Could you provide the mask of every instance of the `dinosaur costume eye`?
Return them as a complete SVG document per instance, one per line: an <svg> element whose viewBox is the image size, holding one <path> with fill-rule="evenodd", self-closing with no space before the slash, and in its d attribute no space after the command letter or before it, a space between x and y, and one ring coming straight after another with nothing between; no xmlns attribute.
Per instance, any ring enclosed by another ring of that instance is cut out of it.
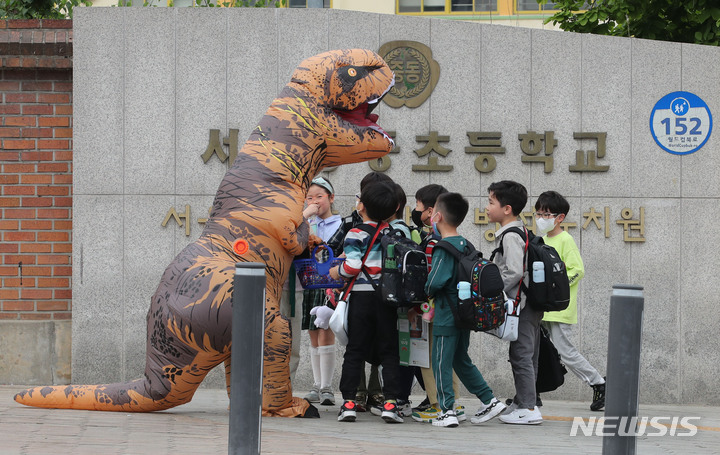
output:
<svg viewBox="0 0 720 455"><path fill-rule="evenodd" d="M338 70L338 75L341 79L347 83L354 83L358 80L364 77L368 74L368 69L364 67L352 66L346 66Z"/></svg>

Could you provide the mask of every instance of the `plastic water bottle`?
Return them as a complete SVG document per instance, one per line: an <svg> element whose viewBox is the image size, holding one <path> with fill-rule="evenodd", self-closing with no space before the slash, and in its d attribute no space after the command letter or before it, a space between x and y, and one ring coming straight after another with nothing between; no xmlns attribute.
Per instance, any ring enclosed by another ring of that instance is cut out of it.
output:
<svg viewBox="0 0 720 455"><path fill-rule="evenodd" d="M533 269L533 273L532 278L534 283L541 283L545 282L544 263L540 261L534 261L532 265Z"/></svg>
<svg viewBox="0 0 720 455"><path fill-rule="evenodd" d="M470 289L471 285L469 282L465 281L461 281L457 283L458 294L458 298L461 300L470 299L471 295Z"/></svg>
<svg viewBox="0 0 720 455"><path fill-rule="evenodd" d="M390 243L387 247L387 254L384 265L385 269L390 270L397 269L397 265L394 254L394 245Z"/></svg>

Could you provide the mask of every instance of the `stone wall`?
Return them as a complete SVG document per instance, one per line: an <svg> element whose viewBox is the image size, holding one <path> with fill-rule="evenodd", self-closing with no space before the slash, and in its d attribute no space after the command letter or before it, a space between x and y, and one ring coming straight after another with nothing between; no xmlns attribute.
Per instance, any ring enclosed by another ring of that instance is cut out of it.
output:
<svg viewBox="0 0 720 455"><path fill-rule="evenodd" d="M714 210L720 197L718 138L714 133L701 151L683 157L666 153L655 144L648 128L651 109L665 94L684 89L700 96L718 113L720 80L718 48L684 44L575 34L432 19L329 10L84 8L75 13L75 167L73 253L73 382L123 381L140 375L144 367L146 311L163 270L187 243L197 238L227 164L214 156L203 162L211 129L230 142L236 129L240 146L301 59L331 49L357 46L376 50L391 40L413 40L429 45L442 71L431 98L416 109L379 107L380 125L395 132L399 153L391 155L387 173L411 194L427 183L438 183L467 195L473 211L460 231L485 252L491 251L494 227L482 222L489 183L507 178L523 182L531 193L526 220L532 224L531 207L538 194L552 188L567 196L571 205L569 232L575 237L585 261L586 275L580 285L580 317L573 337L581 352L604 374L606 360L608 311L612 284L627 283L645 286L641 398L644 403L720 403L720 399L706 392L720 387L720 354L712 334L718 325L715 245L720 240ZM513 392L506 345L484 334L472 337L471 354L496 392L505 397ZM488 174L476 171L467 132L500 132L505 153L496 155L497 168ZM364 162L327 173L338 189L337 211L349 213L359 181L371 168ZM428 162L416 152L432 130L450 138L440 144L451 151L441 162L453 167L450 172L412 171L412 166ZM606 154L597 164L610 166L607 172L571 172L578 150L597 149L597 140L577 139L576 133L607 132ZM546 130L554 133L553 171L547 174L542 163L523 161L522 136L536 132L549 141ZM590 400L591 389L569 374L565 386L547 398ZM311 382L309 362L302 362L295 388L308 389ZM222 387L224 380L217 369L204 385ZM178 219L161 226L174 207ZM303 358L307 358L307 339L303 333Z"/></svg>

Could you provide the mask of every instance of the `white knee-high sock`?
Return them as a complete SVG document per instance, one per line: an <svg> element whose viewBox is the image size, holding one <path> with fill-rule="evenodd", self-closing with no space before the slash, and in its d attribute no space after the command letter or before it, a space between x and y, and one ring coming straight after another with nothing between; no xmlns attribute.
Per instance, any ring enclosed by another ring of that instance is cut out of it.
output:
<svg viewBox="0 0 720 455"><path fill-rule="evenodd" d="M334 343L333 345L321 346L317 348L320 360L321 380L321 388L331 388L336 362L336 348Z"/></svg>
<svg viewBox="0 0 720 455"><path fill-rule="evenodd" d="M321 377L321 368L320 357L318 347L310 346L310 356L314 382L313 388L320 389Z"/></svg>

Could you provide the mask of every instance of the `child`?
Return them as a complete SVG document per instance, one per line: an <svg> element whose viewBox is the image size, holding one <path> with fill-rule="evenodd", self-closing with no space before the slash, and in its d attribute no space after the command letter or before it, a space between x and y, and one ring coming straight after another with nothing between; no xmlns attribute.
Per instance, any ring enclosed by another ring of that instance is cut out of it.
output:
<svg viewBox="0 0 720 455"><path fill-rule="evenodd" d="M554 248L565 263L570 283L570 303L567 309L562 311L545 313L542 323L547 330L551 340L557 349L563 362L575 375L593 388L593 401L589 408L593 411L599 411L604 408L605 400L605 380L598 372L578 351L570 340L573 324L577 324L577 296L578 284L584 275L584 265L577 246L571 235L562 229L560 225L566 217L570 207L568 201L561 195L554 191L546 191L539 196L535 204L535 213L538 235L544 235L543 241Z"/></svg>
<svg viewBox="0 0 720 455"><path fill-rule="evenodd" d="M432 226L430 221L438 197L448 191L445 187L437 184L430 184L418 189L415 195L416 205L411 215L413 222L420 230ZM418 407L413 408L412 420L423 422L430 422L442 414L437 398L435 378L434 379L432 368L420 368L427 397ZM425 234L421 242L425 250L429 272L432 268L432 254L435 244L440 240L440 236L432 232ZM460 422L466 419L463 407L458 405L455 411ZM453 372L453 386L457 397L459 390L459 380ZM432 341L432 321L429 325L429 336ZM432 362L432 346L430 346L429 358Z"/></svg>
<svg viewBox="0 0 720 455"><path fill-rule="evenodd" d="M398 411L402 417L410 417L413 413L410 403L409 397L415 377L417 377L420 384L424 390L424 383L419 367L413 366L400 366L400 389L397 401ZM393 182L394 193L397 205L396 213L389 219L388 223L391 229L395 229L401 231L405 238L412 239L418 243L420 242L419 234L417 230L411 231L403 220L404 211L407 203L407 197L405 192L399 184ZM376 415L381 415L383 409L382 405L376 405L371 408L371 412ZM412 308L408 310L408 319L414 317L418 312ZM418 233L417 239L413 239L413 233Z"/></svg>
<svg viewBox="0 0 720 455"><path fill-rule="evenodd" d="M446 188L437 184L431 184L423 187L418 190L415 195L416 203L415 209L411 213L412 222L420 229L424 227L430 227L430 219L433 213L435 203L439 195L447 192ZM434 246L439 240L439 236L434 236L431 231L427 236L422 239L425 246L428 265L430 267L432 256L432 250Z"/></svg>
<svg viewBox="0 0 720 455"><path fill-rule="evenodd" d="M365 369L363 368L360 375L360 382L355 400L357 412L366 412L367 409L377 406L382 407L384 400L380 383L380 375L377 365L371 365L369 377L366 379ZM362 217L358 213L356 209L351 214L343 219L341 227L331 238L327 243L334 252L337 258L343 253L343 244L345 237L349 230L363 223ZM381 181L393 183L392 179L386 174L376 171L372 171L365 175L360 183L360 193L369 184ZM359 199L356 195L356 208L359 201Z"/></svg>
<svg viewBox="0 0 720 455"><path fill-rule="evenodd" d="M438 400L443 413L431 422L433 426L456 427L459 423L455 409L455 395L453 389L453 369L468 390L479 398L483 405L471 422L476 425L485 422L497 416L505 409L505 405L495 398L492 391L468 355L470 329L458 329L455 325L451 305L458 305L457 282L457 260L445 250L435 248L432 255L433 265L425 287L428 296L435 298L435 308L432 356L432 367L437 387ZM433 231L462 253L465 249L468 241L457 233L457 228L464 220L470 204L458 193L444 193L437 198L431 219Z"/></svg>
<svg viewBox="0 0 720 455"><path fill-rule="evenodd" d="M324 306L326 302L326 295L323 289L307 289L303 291L302 308L302 329L309 331L311 345L310 350L310 357L314 381L313 387L304 398L311 402L319 402L323 405L335 405L335 398L331 387L336 361L336 353L334 333L329 329L321 329L314 325L315 317L310 314L313 307ZM331 207L334 200L334 190L332 184L323 177L319 176L312 180L306 198L307 206L303 212L303 216L307 219L310 226L311 233L326 241L337 231L341 223L341 216L332 214Z"/></svg>
<svg viewBox="0 0 720 455"><path fill-rule="evenodd" d="M344 244L346 259L341 266L330 269L330 275L335 278L355 279L348 306L348 344L345 352L340 383L340 388L344 401L338 416L338 421L356 421L356 399L357 388L366 359L370 357L377 358L382 366L384 401L381 417L388 423L403 423L403 418L399 415L396 401L399 391L399 366L397 316L396 309L384 303L374 289L373 282L377 287L382 266L381 245L375 234L389 226L384 221L392 216L397 207L395 198L387 196L393 194L393 186L386 182L377 182L365 186L361 193L357 211L362 217L365 223L348 231Z"/></svg>
<svg viewBox="0 0 720 455"><path fill-rule="evenodd" d="M516 391L511 405L500 418L502 422L512 424L541 424L542 416L536 405L536 383L537 361L539 353L539 326L544 312L535 310L526 304L526 300L520 289L522 282L527 285L526 250L526 238L514 232L502 234L513 226L524 230L524 224L517 218L527 203L527 190L522 184L512 181L493 182L488 188L489 202L486 208L489 221L498 223L502 226L495 234L497 240L500 244L500 250L494 260L500 269L505 286L505 293L510 298L516 299L519 310L518 339L510 343L510 359Z"/></svg>

